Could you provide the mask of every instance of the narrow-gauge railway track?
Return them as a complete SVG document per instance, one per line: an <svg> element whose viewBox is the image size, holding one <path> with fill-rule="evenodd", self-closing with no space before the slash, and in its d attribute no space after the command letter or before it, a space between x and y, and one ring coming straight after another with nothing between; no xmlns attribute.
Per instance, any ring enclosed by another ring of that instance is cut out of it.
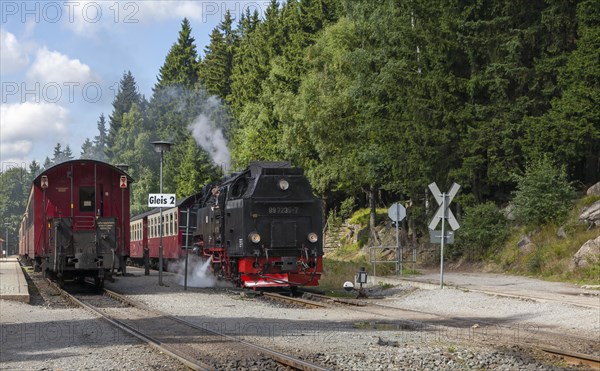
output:
<svg viewBox="0 0 600 371"><path fill-rule="evenodd" d="M537 349L549 354L553 354L559 356L569 363L580 364L591 367L596 370L600 370L600 357L575 351L561 350L567 348L596 354L600 354L600 347L595 339L564 334L542 329L530 324L521 325L499 324L487 319L468 319L445 316L439 314L417 310L407 309L356 299L338 299L312 293L305 293L303 297L305 301L327 302L336 305L343 304L347 309L378 316L384 318L378 327L375 323L373 327L377 327L407 331L427 331L443 339L446 335L455 336L457 340L465 340L474 341L479 340L510 344L516 343ZM405 314L399 317L392 313Z"/></svg>
<svg viewBox="0 0 600 371"><path fill-rule="evenodd" d="M232 336L227 335L194 324L182 319L155 310L127 298L115 292L105 289L103 295L93 295L78 293L72 294L52 284L68 300L78 306L88 309L115 326L138 338L153 347L175 358L193 370L213 370L252 367L262 369L327 370L322 367L268 348L253 344Z"/></svg>
<svg viewBox="0 0 600 371"><path fill-rule="evenodd" d="M559 356L567 362L571 364L577 365L581 365L589 367L594 370L600 370L600 357L572 352L562 350L553 348L548 348L542 347L541 350L547 353Z"/></svg>
<svg viewBox="0 0 600 371"><path fill-rule="evenodd" d="M290 296L283 295L279 293L263 292L262 295L268 299L278 301L310 308L327 308L328 305L318 302Z"/></svg>

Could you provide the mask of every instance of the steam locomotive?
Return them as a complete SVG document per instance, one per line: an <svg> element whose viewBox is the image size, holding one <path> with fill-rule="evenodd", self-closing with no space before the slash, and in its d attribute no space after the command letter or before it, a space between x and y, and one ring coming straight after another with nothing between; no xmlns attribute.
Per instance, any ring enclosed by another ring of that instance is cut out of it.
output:
<svg viewBox="0 0 600 371"><path fill-rule="evenodd" d="M98 287L103 286L104 279L116 270L125 270L124 260L129 254L129 222L130 204L129 185L133 180L122 170L109 164L92 160L73 160L59 164L47 169L33 180L30 193L20 229L19 254L22 259L32 262L36 270L40 270L62 282L67 279L93 278Z"/></svg>
<svg viewBox="0 0 600 371"><path fill-rule="evenodd" d="M194 234L195 244L199 254L211 260L210 264L216 276L234 282L237 286L252 288L312 286L318 285L322 270L323 245L322 236L322 203L313 194L312 189L302 169L291 167L290 162L253 162L245 170L225 179L221 183L206 185L196 210L196 228Z"/></svg>

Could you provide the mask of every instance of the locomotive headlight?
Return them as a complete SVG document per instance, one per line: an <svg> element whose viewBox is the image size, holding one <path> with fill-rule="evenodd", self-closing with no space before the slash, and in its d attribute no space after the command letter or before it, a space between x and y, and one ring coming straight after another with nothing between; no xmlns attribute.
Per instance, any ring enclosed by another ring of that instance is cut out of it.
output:
<svg viewBox="0 0 600 371"><path fill-rule="evenodd" d="M283 179L281 179L278 184L280 189L284 191L288 189L289 187L289 182L287 180Z"/></svg>
<svg viewBox="0 0 600 371"><path fill-rule="evenodd" d="M316 233L311 233L313 232L309 233L307 237L309 242L314 243L316 243L318 241L318 237Z"/></svg>
<svg viewBox="0 0 600 371"><path fill-rule="evenodd" d="M261 239L260 235L256 232L251 232L248 237L251 242L256 244L260 242L261 240Z"/></svg>

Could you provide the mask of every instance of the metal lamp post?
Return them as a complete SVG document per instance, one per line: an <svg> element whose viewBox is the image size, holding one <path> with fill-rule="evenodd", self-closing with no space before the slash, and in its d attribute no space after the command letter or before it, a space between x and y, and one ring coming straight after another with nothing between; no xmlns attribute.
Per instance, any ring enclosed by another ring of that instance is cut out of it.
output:
<svg viewBox="0 0 600 371"><path fill-rule="evenodd" d="M164 152L169 151L173 143L165 141L154 141L156 142L151 142L154 146L155 151L161 153L160 168L160 192L162 195L163 189L163 175L162 177L163 169L163 162ZM163 286L162 276L163 266L163 232L164 224L162 211L162 207L160 207L160 227L159 258L159 285Z"/></svg>
<svg viewBox="0 0 600 371"><path fill-rule="evenodd" d="M5 222L6 236L5 247L7 257L8 256L10 255L8 240L8 229L11 223Z"/></svg>

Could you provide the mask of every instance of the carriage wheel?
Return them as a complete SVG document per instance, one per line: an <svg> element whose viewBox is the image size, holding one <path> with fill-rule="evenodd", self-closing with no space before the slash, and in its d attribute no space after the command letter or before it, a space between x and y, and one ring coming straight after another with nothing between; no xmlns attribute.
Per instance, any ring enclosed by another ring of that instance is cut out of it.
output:
<svg viewBox="0 0 600 371"><path fill-rule="evenodd" d="M104 286L104 278L99 277L95 277L94 279L94 283L97 290L99 291L103 290Z"/></svg>

